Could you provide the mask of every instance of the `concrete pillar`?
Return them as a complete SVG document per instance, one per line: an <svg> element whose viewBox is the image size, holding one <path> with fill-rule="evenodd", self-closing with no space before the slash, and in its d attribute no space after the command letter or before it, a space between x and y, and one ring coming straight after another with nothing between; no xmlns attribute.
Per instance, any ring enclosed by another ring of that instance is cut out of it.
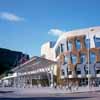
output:
<svg viewBox="0 0 100 100"><path fill-rule="evenodd" d="M51 70L50 74L51 78L50 83L51 83L51 87L53 87L53 71Z"/></svg>

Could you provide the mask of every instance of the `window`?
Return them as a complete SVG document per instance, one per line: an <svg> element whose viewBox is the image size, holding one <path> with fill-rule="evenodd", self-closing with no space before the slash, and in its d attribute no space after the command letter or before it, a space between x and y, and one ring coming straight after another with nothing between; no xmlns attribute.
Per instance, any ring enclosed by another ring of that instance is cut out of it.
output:
<svg viewBox="0 0 100 100"><path fill-rule="evenodd" d="M96 56L95 53L91 52L90 53L90 63L95 63Z"/></svg>
<svg viewBox="0 0 100 100"><path fill-rule="evenodd" d="M50 44L50 48L53 48L56 42L51 41Z"/></svg>
<svg viewBox="0 0 100 100"><path fill-rule="evenodd" d="M77 75L81 74L81 71L78 70L77 73Z"/></svg>
<svg viewBox="0 0 100 100"><path fill-rule="evenodd" d="M88 64L84 66L85 75L86 74L91 74L90 65L88 67Z"/></svg>
<svg viewBox="0 0 100 100"><path fill-rule="evenodd" d="M61 75L63 75L64 77L65 73L63 69L61 71Z"/></svg>
<svg viewBox="0 0 100 100"><path fill-rule="evenodd" d="M90 48L90 39L85 39L85 44L86 48Z"/></svg>
<svg viewBox="0 0 100 100"><path fill-rule="evenodd" d="M70 52L72 49L72 43L68 41L67 44L67 48Z"/></svg>
<svg viewBox="0 0 100 100"><path fill-rule="evenodd" d="M86 54L81 54L80 59L80 60L82 64L86 63Z"/></svg>
<svg viewBox="0 0 100 100"><path fill-rule="evenodd" d="M61 44L61 52L64 52L64 44Z"/></svg>
<svg viewBox="0 0 100 100"><path fill-rule="evenodd" d="M80 40L76 40L76 48L78 51L81 47L81 45Z"/></svg>
<svg viewBox="0 0 100 100"><path fill-rule="evenodd" d="M72 71L68 71L68 75L72 75Z"/></svg>
<svg viewBox="0 0 100 100"><path fill-rule="evenodd" d="M69 56L64 56L64 64L67 64L69 58L67 57Z"/></svg>
<svg viewBox="0 0 100 100"><path fill-rule="evenodd" d="M94 39L95 47L100 47L100 38L94 36Z"/></svg>
<svg viewBox="0 0 100 100"><path fill-rule="evenodd" d="M100 74L100 70L96 70L96 74Z"/></svg>
<svg viewBox="0 0 100 100"><path fill-rule="evenodd" d="M71 56L72 64L76 64L77 62L77 56L72 54Z"/></svg>
<svg viewBox="0 0 100 100"><path fill-rule="evenodd" d="M60 47L58 45L58 48L56 50L56 58L60 53Z"/></svg>
<svg viewBox="0 0 100 100"><path fill-rule="evenodd" d="M77 65L76 70L77 75L81 74L81 70L79 66L78 67Z"/></svg>

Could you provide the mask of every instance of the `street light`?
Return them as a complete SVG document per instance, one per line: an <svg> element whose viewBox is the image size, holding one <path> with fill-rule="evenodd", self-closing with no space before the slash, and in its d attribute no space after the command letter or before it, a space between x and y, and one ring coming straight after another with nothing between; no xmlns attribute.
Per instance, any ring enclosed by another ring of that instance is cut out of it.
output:
<svg viewBox="0 0 100 100"><path fill-rule="evenodd" d="M89 62L90 58L89 60L90 55L89 52L90 54L89 50L90 46L89 35L89 31L88 33L88 87L90 87L90 78L89 74L90 74Z"/></svg>

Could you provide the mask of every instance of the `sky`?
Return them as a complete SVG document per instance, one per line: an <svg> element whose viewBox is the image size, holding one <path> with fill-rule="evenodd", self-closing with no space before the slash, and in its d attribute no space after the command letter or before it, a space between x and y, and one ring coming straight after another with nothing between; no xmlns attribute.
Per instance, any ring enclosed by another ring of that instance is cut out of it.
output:
<svg viewBox="0 0 100 100"><path fill-rule="evenodd" d="M73 30L78 29L91 27L96 26L100 26L100 0L0 0L0 48L6 48L17 51L21 51L21 52L29 54L31 57L34 56L40 56L40 53L41 45L46 42L51 41L56 41L60 35L64 32Z"/></svg>

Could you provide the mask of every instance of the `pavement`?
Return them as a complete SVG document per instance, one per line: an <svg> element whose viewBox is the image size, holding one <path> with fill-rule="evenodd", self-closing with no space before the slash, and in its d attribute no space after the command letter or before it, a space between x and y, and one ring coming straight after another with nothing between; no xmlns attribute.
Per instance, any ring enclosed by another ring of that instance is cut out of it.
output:
<svg viewBox="0 0 100 100"><path fill-rule="evenodd" d="M43 89L42 87L36 88L38 87L30 88L11 88L5 87L7 88L0 88L0 100L24 100L22 99L27 100L57 100L55 99L60 100L100 100L100 87L89 88L87 87L79 87L78 90L76 90L72 89L72 91L68 90L64 89L66 88L60 89L58 88L56 89L48 87L44 87Z"/></svg>

